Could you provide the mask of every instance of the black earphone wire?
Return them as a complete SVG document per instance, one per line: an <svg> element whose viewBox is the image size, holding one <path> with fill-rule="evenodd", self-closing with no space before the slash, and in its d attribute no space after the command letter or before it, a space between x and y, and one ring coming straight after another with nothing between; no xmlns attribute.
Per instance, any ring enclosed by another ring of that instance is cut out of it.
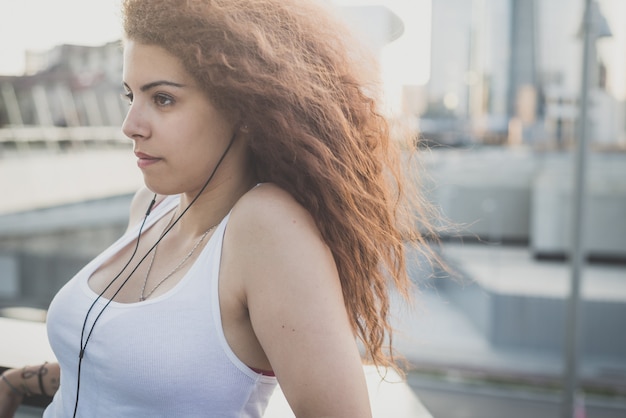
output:
<svg viewBox="0 0 626 418"><path fill-rule="evenodd" d="M73 416L74 418L76 416L79 396L82 360L89 337L98 318L102 313L108 304L104 307L92 325L91 329L87 338L87 342L83 345L84 334L88 318L92 310L98 301L103 295L122 274L131 263L137 252L141 235L147 219L156 201L156 194L155 194L150 204L139 229L136 245L130 258L118 274L114 278L96 298L92 303L85 316L82 327L81 332L79 359L78 365L77 378L76 398Z"/></svg>
<svg viewBox="0 0 626 418"><path fill-rule="evenodd" d="M87 345L94 330L96 323L103 313L130 279L137 269L160 242L197 200L204 191L214 176L222 162L231 148L237 134L236 129L230 140L228 145L205 183L201 189L190 203L164 232L151 248L147 251L130 273L96 316L86 337L85 336L86 325L89 317L92 310L105 293L123 273L133 260L138 250L140 238L145 224L150 213L156 202L156 193L154 196L147 210L139 230L135 247L131 256L122 269L98 295L92 303L86 314L81 331L80 346L77 374L77 381L75 405L73 415L74 418L76 417L79 399L82 360L84 356Z"/></svg>

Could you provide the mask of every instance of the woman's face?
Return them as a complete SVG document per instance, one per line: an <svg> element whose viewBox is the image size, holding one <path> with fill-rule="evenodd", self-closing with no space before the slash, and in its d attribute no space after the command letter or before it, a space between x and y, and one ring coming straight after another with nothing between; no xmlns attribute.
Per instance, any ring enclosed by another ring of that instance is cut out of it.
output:
<svg viewBox="0 0 626 418"><path fill-rule="evenodd" d="M130 105L122 130L134 143L134 151L138 158L137 163L143 174L146 187L159 194L193 193L199 190L209 177L228 145L234 132L234 119L213 105L194 79L184 68L179 60L164 49L158 46L143 44L130 40L125 45L124 56L123 83Z"/></svg>

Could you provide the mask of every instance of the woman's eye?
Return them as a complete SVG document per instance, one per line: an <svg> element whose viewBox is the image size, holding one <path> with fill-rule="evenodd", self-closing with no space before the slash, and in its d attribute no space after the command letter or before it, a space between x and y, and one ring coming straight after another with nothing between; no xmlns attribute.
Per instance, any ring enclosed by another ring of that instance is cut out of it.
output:
<svg viewBox="0 0 626 418"><path fill-rule="evenodd" d="M121 94L123 98L127 101L129 105L132 104L134 95L133 97L133 95L132 92L125 92Z"/></svg>
<svg viewBox="0 0 626 418"><path fill-rule="evenodd" d="M164 94L156 94L154 97L154 101L157 105L161 106L165 106L173 104L174 100L169 96Z"/></svg>

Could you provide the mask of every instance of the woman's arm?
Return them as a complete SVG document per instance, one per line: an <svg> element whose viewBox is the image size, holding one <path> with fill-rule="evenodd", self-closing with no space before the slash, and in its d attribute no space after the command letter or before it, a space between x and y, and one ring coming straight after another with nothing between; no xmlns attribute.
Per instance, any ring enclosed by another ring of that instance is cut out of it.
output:
<svg viewBox="0 0 626 418"><path fill-rule="evenodd" d="M248 311L253 330L277 377L286 398L297 417L371 417L371 411L363 368L354 333L350 324L334 259L309 214L286 193L273 185L263 185L247 195L236 213L232 233L236 268L243 285L244 303Z"/></svg>
<svg viewBox="0 0 626 418"><path fill-rule="evenodd" d="M10 369L5 371L2 375L0 383L0 418L12 418L17 409L25 396L40 395L49 396L53 396L59 388L60 378L60 371L58 363L44 363L44 364L33 366L29 366L19 369Z"/></svg>

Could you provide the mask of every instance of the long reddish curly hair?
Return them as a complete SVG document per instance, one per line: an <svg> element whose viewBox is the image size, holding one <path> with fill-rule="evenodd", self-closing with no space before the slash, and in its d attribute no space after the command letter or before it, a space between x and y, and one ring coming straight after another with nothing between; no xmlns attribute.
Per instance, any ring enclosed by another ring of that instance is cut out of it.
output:
<svg viewBox="0 0 626 418"><path fill-rule="evenodd" d="M339 272L346 307L356 334L363 344L367 359L380 366L396 366L391 345L392 328L389 321L391 283L407 297L411 284L406 271L405 242L409 235L413 243L425 244L424 236L414 231L429 225L419 207L407 205L407 195L415 197L415 187L407 194L398 144L390 139L389 126L378 104L378 83L372 75L375 65L334 13L319 1L299 0L124 0L123 5L125 37L142 43L159 45L181 60L216 105L241 115L250 131L249 145L259 182L273 182L287 191L310 212L333 255Z"/></svg>

